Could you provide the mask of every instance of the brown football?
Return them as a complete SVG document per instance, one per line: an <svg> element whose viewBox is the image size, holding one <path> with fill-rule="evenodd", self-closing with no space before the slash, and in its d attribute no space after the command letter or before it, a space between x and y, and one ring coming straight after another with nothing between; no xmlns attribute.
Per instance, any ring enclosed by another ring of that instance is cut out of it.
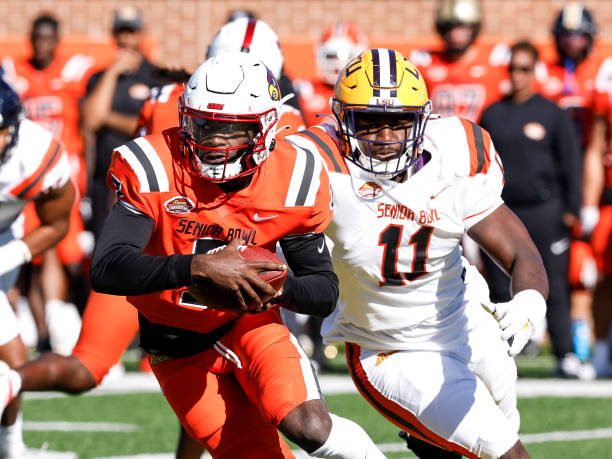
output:
<svg viewBox="0 0 612 459"><path fill-rule="evenodd" d="M266 261L281 264L285 264L276 254L276 253L259 246L245 246L239 249L239 255L244 259L248 261ZM259 273L260 277L277 291L282 287L287 275L287 270L281 271L263 271Z"/></svg>
<svg viewBox="0 0 612 459"><path fill-rule="evenodd" d="M210 305L211 308L230 312L238 312L238 305L228 302L227 296L208 291L204 293L199 285L190 285L188 290L192 297L199 303L203 305ZM259 246L241 246L238 251L239 255L244 259L248 261L266 261L284 264L284 262L273 252ZM282 287L287 275L287 270L280 271L263 271L259 273L260 277L273 288L277 291Z"/></svg>

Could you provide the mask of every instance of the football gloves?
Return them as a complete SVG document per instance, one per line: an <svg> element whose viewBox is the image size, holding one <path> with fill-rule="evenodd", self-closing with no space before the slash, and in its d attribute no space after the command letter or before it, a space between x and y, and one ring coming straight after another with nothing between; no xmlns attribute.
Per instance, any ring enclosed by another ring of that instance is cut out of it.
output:
<svg viewBox="0 0 612 459"><path fill-rule="evenodd" d="M536 328L544 318L546 313L546 301L542 295L537 291L533 289L529 289L518 292L509 302L500 303L483 302L482 305L497 321L502 331L501 336L503 340L513 339L508 352L510 356L514 357L522 350L536 330Z"/></svg>

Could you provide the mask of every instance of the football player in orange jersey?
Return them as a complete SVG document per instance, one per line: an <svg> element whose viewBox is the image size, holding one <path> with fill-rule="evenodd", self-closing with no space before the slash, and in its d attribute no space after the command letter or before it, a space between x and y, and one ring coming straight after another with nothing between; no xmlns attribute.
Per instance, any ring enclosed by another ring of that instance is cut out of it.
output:
<svg viewBox="0 0 612 459"><path fill-rule="evenodd" d="M601 58L592 52L597 29L591 12L580 2L570 1L563 8L556 17L552 30L557 52L553 60L546 63L546 74L541 84L542 93L568 111L576 125L577 132L582 146L586 146L591 121L594 98L595 79L602 63Z"/></svg>
<svg viewBox="0 0 612 459"><path fill-rule="evenodd" d="M315 457L384 457L358 425L328 413L308 359L282 322L276 304L304 313L326 315L335 307L338 286L322 231L332 217L328 178L318 156L275 135L281 98L275 77L262 62L245 53L223 53L200 65L187 84L180 102L180 127L129 142L115 150L107 180L118 197L94 253L91 273L94 289L113 294L124 294L139 311L141 346L149 353L152 368L170 405L192 437L198 439L215 458L293 457L275 428ZM256 275L258 271L285 269L272 262L245 262L237 253L238 244L261 246L273 250L279 241L292 272L278 293ZM208 305L199 304L188 292L186 286L198 283Z"/></svg>
<svg viewBox="0 0 612 459"><path fill-rule="evenodd" d="M74 182L80 195L83 196L86 190L86 172L82 139L79 129L79 100L84 94L87 77L92 68L93 58L80 54L66 56L56 53L59 42L59 23L54 17L44 14L33 20L30 36L33 55L17 59L5 58L3 64L8 78L13 82L23 102L26 116L51 131L64 145L68 153ZM69 353L78 335L80 319L74 306L66 301L72 292L71 301L76 302L85 294L79 286L83 284L82 262L84 254L79 238L85 229L80 212L80 199L76 199L73 207L68 234L54 250L58 253L48 253L36 259L32 271L31 290L35 289L40 292L30 292L30 304L36 320L40 350L48 350L50 337L53 349L64 354ZM25 208L26 233L40 224L32 203Z"/></svg>
<svg viewBox="0 0 612 459"><path fill-rule="evenodd" d="M502 94L502 85L507 78L503 66L508 63L509 55L508 47L501 43L491 47L477 41L483 18L481 0L438 0L435 19L436 30L443 42L443 48L439 50L416 50L411 53L410 59L422 72L428 87L434 112L447 116L458 116L477 122L484 108L492 102L498 100Z"/></svg>
<svg viewBox="0 0 612 459"><path fill-rule="evenodd" d="M307 80L296 81L296 87L307 126L314 126L324 121L320 115L332 115L329 103L339 73L346 63L368 47L367 37L353 24L345 21L339 20L330 25L323 32L316 47L315 60L317 71L317 78L311 81Z"/></svg>
<svg viewBox="0 0 612 459"><path fill-rule="evenodd" d="M591 243L597 262L599 278L593 293L593 313L595 340L592 362L598 377L608 377L612 375L612 311L610 307L612 300L612 91L608 88L596 88L594 109L595 117L593 124L589 144L585 153L585 183L584 204L586 209L590 209L595 215L593 220L597 223L587 230L591 237Z"/></svg>
<svg viewBox="0 0 612 459"><path fill-rule="evenodd" d="M64 357L53 353L47 353L18 369L22 391L59 390L74 393L85 392L97 386L131 343L138 331L137 311L125 301L125 297L106 295L92 291L85 308L81 333L71 356ZM155 79L166 84L151 89L151 96L141 108L135 135L141 136L159 133L178 124L177 110L179 98L190 75L184 71L159 68L155 72ZM255 20L258 32L252 35L249 48L245 50L272 62L280 60L282 68L282 55L277 43L270 43L265 23ZM285 133L303 127L302 115L291 107L284 104L280 109L279 124ZM232 49L240 50L245 30L241 35L217 34L209 51L213 54ZM199 457L201 453L201 445L195 446L183 435L177 449L177 457L184 459ZM232 26L226 30L236 32L236 27Z"/></svg>
<svg viewBox="0 0 612 459"><path fill-rule="evenodd" d="M74 200L75 191L70 176L69 160L63 148L50 131L23 117L18 95L4 80L0 79L0 261L0 369L0 399L3 407L10 401L9 406L3 416L0 431L0 457L15 458L22 457L25 447L22 437L22 422L19 413L19 397L11 403L10 389L20 384L17 377L11 375L7 365L14 367L24 364L28 354L20 337L17 319L7 297L7 292L13 286L21 266L59 242L66 233L69 225L70 210ZM40 222L39 226L24 236L20 214L26 203L34 201Z"/></svg>
<svg viewBox="0 0 612 459"><path fill-rule="evenodd" d="M562 108L567 110L574 122L583 152L587 145L593 119L593 109L596 79L602 78L601 72L610 72L610 68L606 70L601 57L592 52L597 29L592 13L581 2L571 1L565 4L554 21L553 32L557 53L554 59L546 65L546 74L541 85L543 95L554 101ZM594 266L595 262L590 245L584 240L589 238L587 232L582 233L582 227L588 231L594 226L593 210L584 205L580 213L580 225L576 225L570 247L570 263L569 280L572 287L572 317L574 321L573 327L579 326L584 322L590 322L591 316L592 290L596 281ZM574 333L575 349L579 343L579 336ZM589 338L583 347L588 348L591 344ZM583 354L583 359L589 358Z"/></svg>

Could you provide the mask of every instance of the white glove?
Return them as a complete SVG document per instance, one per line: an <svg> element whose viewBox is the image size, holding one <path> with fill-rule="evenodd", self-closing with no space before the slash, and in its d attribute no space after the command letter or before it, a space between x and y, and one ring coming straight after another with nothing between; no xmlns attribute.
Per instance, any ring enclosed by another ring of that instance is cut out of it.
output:
<svg viewBox="0 0 612 459"><path fill-rule="evenodd" d="M15 239L0 247L0 276L12 271L15 269L32 260L32 255L27 245L20 239Z"/></svg>
<svg viewBox="0 0 612 459"><path fill-rule="evenodd" d="M580 211L580 219L582 231L586 236L590 235L593 231L598 222L599 218L599 208L591 206L586 207L582 207Z"/></svg>
<svg viewBox="0 0 612 459"><path fill-rule="evenodd" d="M510 356L514 357L522 350L536 330L536 328L544 318L546 313L546 301L542 295L537 291L533 289L528 289L517 293L509 302L501 303L483 302L482 305L497 320L502 331L502 339L507 340L513 336L513 341L508 352Z"/></svg>

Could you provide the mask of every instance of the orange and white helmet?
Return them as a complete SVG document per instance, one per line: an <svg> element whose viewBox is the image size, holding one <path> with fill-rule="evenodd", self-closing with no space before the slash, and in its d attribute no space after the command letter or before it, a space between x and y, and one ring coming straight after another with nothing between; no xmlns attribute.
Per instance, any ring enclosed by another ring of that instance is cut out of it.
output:
<svg viewBox="0 0 612 459"><path fill-rule="evenodd" d="M316 60L320 77L323 81L331 86L335 85L338 75L346 63L351 59L355 57L368 48L368 42L367 38L354 24L343 21L337 21L324 31L322 35L316 50Z"/></svg>

